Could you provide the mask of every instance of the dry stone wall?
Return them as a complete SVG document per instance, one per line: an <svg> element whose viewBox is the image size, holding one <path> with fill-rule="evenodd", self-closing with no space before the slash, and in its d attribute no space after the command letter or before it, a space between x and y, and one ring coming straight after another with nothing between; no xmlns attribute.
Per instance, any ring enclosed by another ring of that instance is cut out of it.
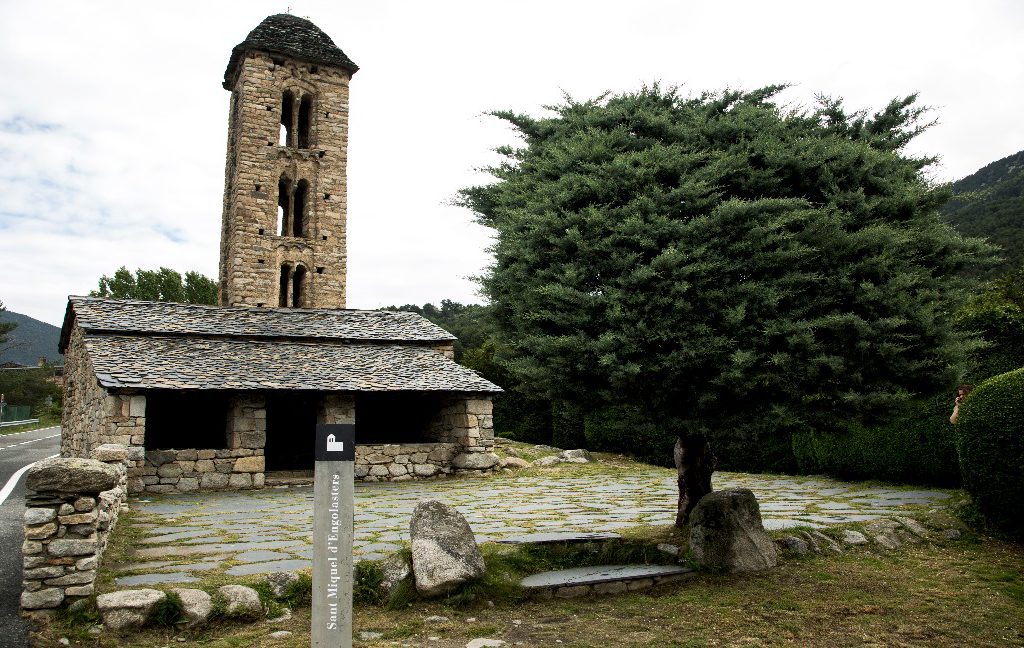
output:
<svg viewBox="0 0 1024 648"><path fill-rule="evenodd" d="M259 52L247 52L232 90L226 172L220 267L221 305L278 306L282 264L301 265L306 269L304 294L300 307L345 308L347 187L346 181L350 74L344 70L312 65ZM310 139L307 148L279 145L283 92L290 91L296 96L313 96L309 127ZM280 236L278 229L278 188L281 177L289 178L293 190L301 179L309 183L301 236Z"/></svg>
<svg viewBox="0 0 1024 648"><path fill-rule="evenodd" d="M88 456L94 446L99 445L100 430L104 428L108 394L99 386L84 344L84 334L79 326L74 326L65 353L64 386L62 421L61 454L65 456L84 457Z"/></svg>
<svg viewBox="0 0 1024 648"><path fill-rule="evenodd" d="M26 479L26 509L24 514L23 575L21 606L23 616L32 617L94 594L97 569L126 496L128 449L123 445L103 444L93 450L94 459L72 458L55 458L42 461L29 470Z"/></svg>

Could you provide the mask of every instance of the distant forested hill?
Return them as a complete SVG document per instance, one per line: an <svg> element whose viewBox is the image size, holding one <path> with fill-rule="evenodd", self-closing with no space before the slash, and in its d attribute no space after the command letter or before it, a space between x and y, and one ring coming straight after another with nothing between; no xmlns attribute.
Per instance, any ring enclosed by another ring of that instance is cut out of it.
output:
<svg viewBox="0 0 1024 648"><path fill-rule="evenodd" d="M1000 275L1024 265L1024 150L992 163L953 184L954 197L943 209L943 216L964 235L984 237L1003 248L1001 255L1006 259L992 274Z"/></svg>
<svg viewBox="0 0 1024 648"><path fill-rule="evenodd" d="M9 343L15 343L14 347L0 353L0 363L11 361L24 365L35 366L40 357L44 357L52 363L63 364L63 357L57 350L60 331L58 327L52 325L21 314L3 310L0 314L0 322L13 322L19 325L8 335Z"/></svg>

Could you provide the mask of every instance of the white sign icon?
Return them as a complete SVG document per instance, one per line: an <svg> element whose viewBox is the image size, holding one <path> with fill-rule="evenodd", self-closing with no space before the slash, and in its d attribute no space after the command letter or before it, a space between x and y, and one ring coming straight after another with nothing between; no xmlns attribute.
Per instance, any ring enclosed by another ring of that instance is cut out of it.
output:
<svg viewBox="0 0 1024 648"><path fill-rule="evenodd" d="M344 442L339 442L335 441L335 437L332 433L326 437L326 450L329 452L344 452Z"/></svg>

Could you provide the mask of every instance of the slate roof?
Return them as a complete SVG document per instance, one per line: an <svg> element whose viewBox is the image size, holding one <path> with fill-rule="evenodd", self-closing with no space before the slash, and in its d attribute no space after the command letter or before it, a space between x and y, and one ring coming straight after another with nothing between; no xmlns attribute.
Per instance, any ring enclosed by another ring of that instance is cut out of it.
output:
<svg viewBox="0 0 1024 648"><path fill-rule="evenodd" d="M246 51L255 50L281 54L291 58L313 63L343 68L353 74L360 68L339 49L329 36L310 21L290 14L277 14L268 17L249 33L244 41L233 48L224 77L223 88L230 90L239 66Z"/></svg>
<svg viewBox="0 0 1024 648"><path fill-rule="evenodd" d="M64 353L75 325L83 330L85 348L100 386L111 389L190 389L356 391L436 391L486 393L501 392L500 388L451 360L432 347L453 341L455 337L415 313L382 311L222 307L71 296L61 332L60 350Z"/></svg>
<svg viewBox="0 0 1024 648"><path fill-rule="evenodd" d="M104 388L246 390L269 389L331 391L415 391L500 392L500 388L430 348L396 344L258 340L250 339L206 338L86 334L85 345L99 381Z"/></svg>
<svg viewBox="0 0 1024 648"><path fill-rule="evenodd" d="M360 341L427 342L450 342L457 338L416 313L384 311L225 307L70 296L60 340L61 353L67 345L73 320L86 331L94 332L251 337L289 339L326 339Z"/></svg>

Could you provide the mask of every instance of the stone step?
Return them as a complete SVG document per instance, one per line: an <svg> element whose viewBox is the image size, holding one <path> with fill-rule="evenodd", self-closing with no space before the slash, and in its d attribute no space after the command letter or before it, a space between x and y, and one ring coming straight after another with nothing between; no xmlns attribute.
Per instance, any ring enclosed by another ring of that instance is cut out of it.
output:
<svg viewBox="0 0 1024 648"><path fill-rule="evenodd" d="M570 544L592 542L598 542L621 539L621 535L616 533L599 533L571 532L540 532L507 537L494 541L500 544L553 544L557 543Z"/></svg>
<svg viewBox="0 0 1024 648"><path fill-rule="evenodd" d="M533 592L544 598L569 598L599 594L609 594L640 590L664 583L678 581L692 576L695 572L690 568L668 565L644 565L613 565L575 568L541 573L528 576L521 581L521 586L525 589Z"/></svg>

